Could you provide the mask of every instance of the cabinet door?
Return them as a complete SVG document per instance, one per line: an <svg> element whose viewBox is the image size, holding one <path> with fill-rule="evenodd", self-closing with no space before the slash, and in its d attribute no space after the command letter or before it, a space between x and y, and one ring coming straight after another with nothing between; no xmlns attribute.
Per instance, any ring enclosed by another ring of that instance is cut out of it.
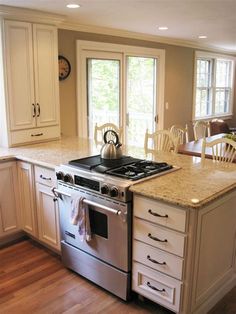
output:
<svg viewBox="0 0 236 314"><path fill-rule="evenodd" d="M39 239L43 242L60 251L60 245L59 224L58 207L57 202L53 201L54 197L51 191L51 187L46 186L38 183L36 183L37 210L38 217Z"/></svg>
<svg viewBox="0 0 236 314"><path fill-rule="evenodd" d="M18 162L18 180L19 184L21 215L21 219L22 229L28 233L35 236L37 235L36 216L36 210L34 194L33 171L33 165L30 164L25 162Z"/></svg>
<svg viewBox="0 0 236 314"><path fill-rule="evenodd" d="M57 32L56 27L36 24L33 27L34 49L35 83L36 100L37 112L37 126L41 127L55 125L59 123L59 101L58 60L57 37Z"/></svg>
<svg viewBox="0 0 236 314"><path fill-rule="evenodd" d="M8 235L17 231L18 229L18 220L19 222L17 211L18 196L17 183L17 175L16 177L17 172L16 163L14 162L9 162L0 164L0 179L1 177L0 184L0 236Z"/></svg>
<svg viewBox="0 0 236 314"><path fill-rule="evenodd" d="M5 40L6 52L5 56L6 58L7 90L8 95L9 113L10 129L15 130L35 127L36 124L34 108L34 88L33 65L32 27L31 23L11 21L5 21L5 31L6 35Z"/></svg>

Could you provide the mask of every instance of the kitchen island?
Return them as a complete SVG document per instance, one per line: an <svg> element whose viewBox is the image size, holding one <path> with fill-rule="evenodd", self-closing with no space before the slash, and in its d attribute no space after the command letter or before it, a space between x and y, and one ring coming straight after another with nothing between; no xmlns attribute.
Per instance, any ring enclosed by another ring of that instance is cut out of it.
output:
<svg viewBox="0 0 236 314"><path fill-rule="evenodd" d="M155 155L145 155L142 150L130 147L125 149L124 153L136 157L168 162L181 169L160 177L156 177L133 185L130 190L134 193L133 289L139 293L177 312L184 313L204 313L220 299L236 284L235 267L236 201L236 165L221 166L206 159L203 164L200 158L169 153L159 153ZM17 163L19 186L14 190L21 189L22 183L29 188L29 192L24 199L32 198L28 203L28 212L22 215L22 206L18 225L13 231L22 229L40 241L59 251L58 216L56 205L54 208L53 225L50 221L46 229L42 224L45 220L47 209L46 203L42 206L43 195L53 198L50 194L51 185L55 184L54 167L74 159L99 154L101 146L94 145L93 141L75 138L63 138L63 139L46 143L12 148L0 148L0 159L5 163ZM151 229L153 234L157 229L164 238L164 246L156 245L146 240L143 233L146 227ZM161 263L165 263L163 267L155 268L152 255L155 254L155 260L161 256ZM145 210L165 217L156 217L150 213L146 216ZM33 217L29 212L34 205L38 210L33 209ZM170 249L171 239L176 242ZM52 179L48 181L43 181L42 177ZM26 221L22 228L22 216ZM34 186L36 186L36 196L34 196ZM150 253L146 253L145 249L151 249ZM19 173L32 174L19 176ZM177 265L174 270L171 265ZM53 235L51 230L52 226L54 230ZM37 228L37 219L39 224Z"/></svg>

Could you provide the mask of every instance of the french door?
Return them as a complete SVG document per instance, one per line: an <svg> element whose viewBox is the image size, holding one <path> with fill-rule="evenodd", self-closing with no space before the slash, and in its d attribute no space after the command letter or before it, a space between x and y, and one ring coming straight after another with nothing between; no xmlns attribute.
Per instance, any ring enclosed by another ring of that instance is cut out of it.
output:
<svg viewBox="0 0 236 314"><path fill-rule="evenodd" d="M151 56L138 53L133 53L115 52L111 51L107 52L103 51L85 49L80 51L78 73L78 79L80 95L78 95L80 100L78 108L78 124L79 136L93 138L95 124L113 123L123 128L123 137L120 141L126 145L143 147L146 128L150 132L154 132L157 128L157 117L159 102L158 104L160 88L157 79L160 75L159 70L159 58L156 56Z"/></svg>

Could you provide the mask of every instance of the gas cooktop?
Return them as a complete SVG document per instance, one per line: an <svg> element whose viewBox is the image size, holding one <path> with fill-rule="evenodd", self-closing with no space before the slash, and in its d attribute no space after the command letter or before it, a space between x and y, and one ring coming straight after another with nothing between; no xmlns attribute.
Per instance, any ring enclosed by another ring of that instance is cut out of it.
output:
<svg viewBox="0 0 236 314"><path fill-rule="evenodd" d="M89 171L107 174L134 181L167 171L173 168L173 166L168 164L164 162L156 162L134 158L129 156L123 156L122 158L114 160L110 160L102 159L99 154L95 156L93 156L80 159L69 161L69 164L76 167Z"/></svg>

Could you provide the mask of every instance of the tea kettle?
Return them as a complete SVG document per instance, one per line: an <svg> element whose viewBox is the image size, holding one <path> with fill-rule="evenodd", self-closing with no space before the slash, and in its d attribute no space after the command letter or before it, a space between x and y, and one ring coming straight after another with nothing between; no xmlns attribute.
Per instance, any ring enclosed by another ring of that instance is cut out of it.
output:
<svg viewBox="0 0 236 314"><path fill-rule="evenodd" d="M117 133L113 130L107 130L104 134L104 138L103 136L104 141L104 145L102 146L100 154L101 154L101 158L106 159L118 159L122 157L122 152L121 145L123 145L119 142L119 138ZM112 139L114 136L114 140Z"/></svg>

